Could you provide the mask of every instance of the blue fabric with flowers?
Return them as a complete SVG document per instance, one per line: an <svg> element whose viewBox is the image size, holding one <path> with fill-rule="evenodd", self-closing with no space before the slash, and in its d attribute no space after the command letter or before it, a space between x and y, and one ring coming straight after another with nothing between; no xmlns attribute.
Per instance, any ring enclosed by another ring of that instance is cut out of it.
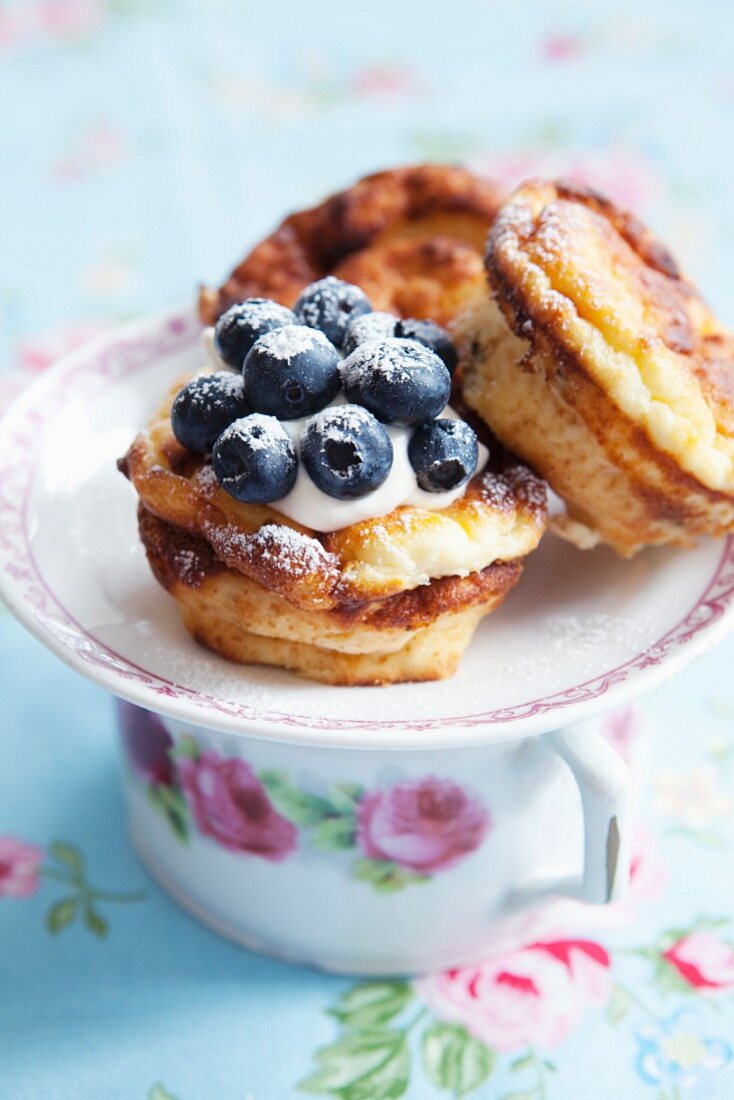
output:
<svg viewBox="0 0 734 1100"><path fill-rule="evenodd" d="M631 709L608 718L607 733L619 748L648 758L630 894L607 911L567 913L487 964L409 981L361 982L300 970L243 952L198 926L163 894L140 867L126 839L110 699L56 662L0 609L0 680L4 733L0 786L0 1096L10 1099L271 1100L310 1095L356 1100L472 1096L506 1100L675 1100L734 1096L734 693L729 673L734 643L724 645L655 696L651 716ZM377 0L362 12L335 0L310 5L126 0L1 0L0 5L1 205L0 252L0 408L54 358L108 324L190 298L198 279L214 281L287 209L305 204L368 170L398 162L457 158L510 184L532 174L573 173L634 207L671 244L724 318L731 320L733 212L729 198L734 82L730 45L734 22L729 4L710 3L695 16L683 1L564 6L457 0L444 10ZM204 766L181 768L178 786L166 756L146 756L132 734L127 748L175 830L207 815L197 783ZM208 837L212 844L252 837L235 812ZM291 843L294 830L270 817L270 859ZM455 852L436 851L449 876Z"/></svg>

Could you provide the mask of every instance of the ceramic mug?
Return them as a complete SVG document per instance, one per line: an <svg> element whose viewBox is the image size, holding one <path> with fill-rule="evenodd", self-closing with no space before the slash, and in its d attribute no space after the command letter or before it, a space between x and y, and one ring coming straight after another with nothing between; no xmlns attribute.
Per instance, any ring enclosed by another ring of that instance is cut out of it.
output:
<svg viewBox="0 0 734 1100"><path fill-rule="evenodd" d="M627 883L629 871L630 769L597 726L587 723L543 735L468 748L393 750L303 746L214 731L156 715L121 701L117 703L131 835L138 854L158 881L190 912L222 934L254 950L335 971L359 974L412 974L476 962L490 951L499 921L560 896L604 905Z"/></svg>

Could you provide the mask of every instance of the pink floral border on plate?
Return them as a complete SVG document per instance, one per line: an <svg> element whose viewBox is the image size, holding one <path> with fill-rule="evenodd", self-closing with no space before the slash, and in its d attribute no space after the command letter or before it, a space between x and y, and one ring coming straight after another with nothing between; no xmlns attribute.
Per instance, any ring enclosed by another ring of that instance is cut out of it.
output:
<svg viewBox="0 0 734 1100"><path fill-rule="evenodd" d="M734 537L724 539L720 561L704 592L682 621L641 653L602 675L546 697L480 713L432 719L375 721L368 718L337 718L259 710L248 704L220 698L162 678L128 660L86 631L63 606L47 584L35 561L27 527L28 505L35 472L39 436L66 401L113 378L118 380L135 374L156 360L193 346L201 329L194 315L188 312L164 316L155 329L98 341L51 370L39 383L44 402L22 399L5 428L11 445L0 456L0 549L3 570L23 595L10 601L27 609L56 643L88 665L115 674L122 683L134 681L162 699L181 700L220 715L248 722L322 731L372 729L424 731L433 729L486 726L515 722L597 699L635 673L660 665L672 650L678 650L722 619L734 600Z"/></svg>

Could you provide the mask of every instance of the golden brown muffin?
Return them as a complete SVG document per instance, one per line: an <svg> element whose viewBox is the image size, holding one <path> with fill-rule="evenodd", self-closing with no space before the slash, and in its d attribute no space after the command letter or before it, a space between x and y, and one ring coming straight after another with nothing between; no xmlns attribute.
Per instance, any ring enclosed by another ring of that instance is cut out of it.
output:
<svg viewBox="0 0 734 1100"><path fill-rule="evenodd" d="M627 557L649 544L690 544L696 535L720 535L734 528L734 338L713 316L664 248L635 217L592 190L569 181L535 181L524 184L501 207L487 240L486 265L494 298L477 304L458 320L453 332L460 345L464 397L508 447L532 464L566 503L568 516L557 524L564 535L582 546L605 542Z"/></svg>
<svg viewBox="0 0 734 1100"><path fill-rule="evenodd" d="M140 505L139 531L155 577L176 599L186 628L197 641L232 661L247 664L265 664L290 669L315 680L340 685L375 684L438 679L451 676L480 619L500 605L509 589L518 581L522 568L520 560L494 564L465 578L450 577L382 599L337 603L327 609L301 608L273 588L223 564L207 542L157 518ZM272 553L282 564L279 580L288 568L290 592L298 592L292 578L312 561L313 546L307 541L292 544L281 527L274 526L261 533L250 561L254 573Z"/></svg>
<svg viewBox="0 0 734 1100"><path fill-rule="evenodd" d="M462 495L442 511L409 506L325 534L304 526L268 506L239 503L217 484L210 458L187 451L174 437L170 420L171 402L188 377L179 379L120 463L139 495L139 531L155 576L177 601L185 626L198 641L233 661L281 666L317 680L338 684L366 684L438 679L452 674L480 619L499 605L522 572L522 558L536 547L546 523L545 485L493 442L490 463L470 481ZM268 297L290 306L307 284L330 273L362 286L375 308L445 323L487 293L481 252L498 200L497 187L455 167L420 166L377 173L309 210L294 214L244 259L220 289L203 289L199 301L201 320L211 325L229 305L249 297Z"/></svg>
<svg viewBox="0 0 734 1100"><path fill-rule="evenodd" d="M252 296L269 297L291 307L304 286L331 272L363 287L375 308L445 323L453 316L456 307L483 293L486 284L480 261L489 225L499 205L500 193L495 183L475 176L456 165L422 165L382 171L367 177L316 206L290 215L274 232L251 251L220 288L202 288L199 300L200 319L209 326L232 304Z"/></svg>
<svg viewBox="0 0 734 1100"><path fill-rule="evenodd" d="M489 465L472 479L463 496L441 512L407 506L324 535L294 522L267 505L242 504L229 496L216 482L209 458L190 453L174 437L170 422L171 401L188 377L177 381L145 430L139 434L120 465L140 495L139 530L155 575L178 602L185 625L196 639L233 661L279 665L325 682L346 684L438 679L452 674L481 617L497 607L521 575L521 559L536 547L546 522L544 483L497 448Z"/></svg>
<svg viewBox="0 0 734 1100"><path fill-rule="evenodd" d="M375 309L390 312L404 317L429 318L444 326L448 325L457 314L486 295L486 278L481 253L471 244L444 236L390 240L355 253L335 268L335 276L358 285L364 290Z"/></svg>

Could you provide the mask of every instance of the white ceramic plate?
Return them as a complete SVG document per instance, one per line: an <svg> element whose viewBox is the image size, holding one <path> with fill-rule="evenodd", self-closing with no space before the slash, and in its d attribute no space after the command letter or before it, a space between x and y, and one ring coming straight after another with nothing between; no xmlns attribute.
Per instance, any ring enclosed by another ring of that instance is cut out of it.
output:
<svg viewBox="0 0 734 1100"><path fill-rule="evenodd" d="M286 740L392 747L461 745L542 732L614 707L644 692L720 640L734 622L734 541L702 542L694 551L650 550L627 563L604 549L584 554L549 535L528 562L524 576L502 610L486 619L452 681L376 688L338 688L314 684L280 670L235 666L198 647L180 625L175 604L151 577L136 531L135 493L114 466L174 375L201 365L197 322L189 311L129 325L55 365L28 390L0 424L0 592L15 614L51 649L74 668L119 696L173 717L216 728Z"/></svg>

